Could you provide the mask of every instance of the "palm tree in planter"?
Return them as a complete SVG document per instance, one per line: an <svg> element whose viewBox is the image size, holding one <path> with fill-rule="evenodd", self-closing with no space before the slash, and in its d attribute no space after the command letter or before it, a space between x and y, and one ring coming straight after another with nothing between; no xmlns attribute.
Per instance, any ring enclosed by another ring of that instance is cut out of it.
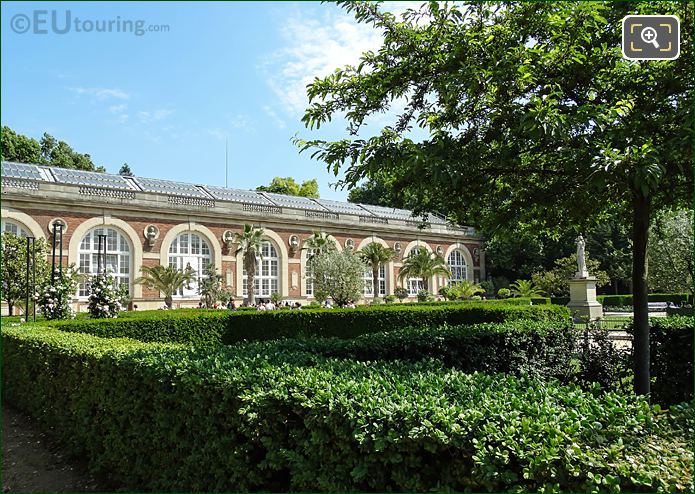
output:
<svg viewBox="0 0 695 494"><path fill-rule="evenodd" d="M518 280L510 285L511 291L513 297L519 297L526 298L539 297L544 296L544 292L530 280Z"/></svg>
<svg viewBox="0 0 695 494"><path fill-rule="evenodd" d="M262 247L264 230L260 228L255 228L251 225L245 223L243 233L235 233L235 243L239 244L235 254L243 253L242 264L247 276L248 305L255 305L255 278L258 261L262 258Z"/></svg>
<svg viewBox="0 0 695 494"><path fill-rule="evenodd" d="M423 278L423 289L429 292L428 287L429 278L436 275L442 275L448 278L451 274L447 267L445 260L441 257L424 249L420 249L416 253L412 253L403 260L403 264L398 275L399 280L410 278Z"/></svg>
<svg viewBox="0 0 695 494"><path fill-rule="evenodd" d="M478 294L484 293L485 291L480 285L472 282L468 280L463 280L458 282L450 287L450 292L454 297L452 298L459 298L465 300L471 299L474 296Z"/></svg>
<svg viewBox="0 0 695 494"><path fill-rule="evenodd" d="M144 275L134 281L151 289L155 289L164 294L164 301L168 308L171 309L173 300L173 295L185 285L194 279L194 271L190 269L183 271L171 266L154 265L156 266L142 266L141 270Z"/></svg>
<svg viewBox="0 0 695 494"><path fill-rule="evenodd" d="M372 273L373 300L376 301L378 296L378 284L380 267L393 259L396 254L394 250L375 242L372 242L359 251L358 254L364 263L371 269Z"/></svg>

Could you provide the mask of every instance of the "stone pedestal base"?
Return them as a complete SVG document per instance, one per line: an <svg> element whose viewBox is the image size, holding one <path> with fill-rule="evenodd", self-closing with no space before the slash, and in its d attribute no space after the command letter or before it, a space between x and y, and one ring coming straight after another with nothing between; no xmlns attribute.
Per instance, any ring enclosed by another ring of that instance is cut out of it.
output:
<svg viewBox="0 0 695 494"><path fill-rule="evenodd" d="M596 284L597 278L588 278L574 279L570 280L570 301L567 306L573 314L591 320L602 318L603 314L602 305L596 300Z"/></svg>

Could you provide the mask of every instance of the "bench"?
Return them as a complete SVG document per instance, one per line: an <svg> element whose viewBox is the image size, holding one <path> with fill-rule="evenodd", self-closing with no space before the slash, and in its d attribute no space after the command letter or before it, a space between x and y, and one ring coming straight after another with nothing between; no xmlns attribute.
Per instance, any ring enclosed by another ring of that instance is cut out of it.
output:
<svg viewBox="0 0 695 494"><path fill-rule="evenodd" d="M648 302L648 310L664 310L672 305L671 302Z"/></svg>

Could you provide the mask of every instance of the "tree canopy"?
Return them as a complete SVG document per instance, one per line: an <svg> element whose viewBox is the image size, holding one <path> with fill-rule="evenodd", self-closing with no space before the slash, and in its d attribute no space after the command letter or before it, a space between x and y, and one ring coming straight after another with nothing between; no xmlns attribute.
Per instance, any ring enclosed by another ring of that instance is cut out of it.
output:
<svg viewBox="0 0 695 494"><path fill-rule="evenodd" d="M17 133L8 126L2 126L1 139L2 159L8 161L48 165L57 167L91 171L106 172L105 168L94 164L89 154L78 153L64 141L58 140L49 134L45 132L40 141Z"/></svg>
<svg viewBox="0 0 695 494"><path fill-rule="evenodd" d="M315 198L319 198L318 183L316 179L306 180L300 184L297 183L293 177L274 177L269 185L256 187L256 191L268 192L296 196Z"/></svg>
<svg viewBox="0 0 695 494"><path fill-rule="evenodd" d="M128 163L124 163L119 170L118 174L122 176L132 177L134 175Z"/></svg>
<svg viewBox="0 0 695 494"><path fill-rule="evenodd" d="M364 53L356 66L346 66L312 82L307 89L310 102L302 121L312 130L341 115L347 119L347 137L336 141L297 139L297 144L342 177L339 184L350 187L385 172L397 178L391 184L395 193L408 197L415 212L446 210L451 220L493 231L522 223L533 229L555 233L570 229L578 230L615 215L632 222L633 252L632 278L635 314L635 388L640 394L649 392L649 339L646 256L651 212L692 203L693 180L692 165L692 29L681 29L681 57L671 61L641 62L624 60L620 49L622 20L626 14L676 14L684 26L692 25L693 3L520 2L499 4L468 2L453 4L429 3L398 18L371 2L338 2L360 22L374 26L384 35L379 51ZM395 110L394 122L368 138L362 135L368 116Z"/></svg>

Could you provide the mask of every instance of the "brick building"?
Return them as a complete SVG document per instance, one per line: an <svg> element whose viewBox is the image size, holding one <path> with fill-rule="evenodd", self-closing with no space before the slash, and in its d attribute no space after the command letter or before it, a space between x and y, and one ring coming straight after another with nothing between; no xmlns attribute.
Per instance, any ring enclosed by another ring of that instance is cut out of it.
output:
<svg viewBox="0 0 695 494"><path fill-rule="evenodd" d="M397 258L382 268L378 288L380 296L393 293L396 286L405 286L413 298L422 286L420 279L397 280L402 259L420 248L445 257L453 274L452 281L485 279L485 263L480 238L472 228L453 226L438 216L429 215L426 222L404 210L319 199L314 199L137 177L131 177L26 164L2 162L2 230L52 241L52 224L57 221L65 224L61 256L64 263L73 264L86 274L97 272L97 235L107 235L106 265L121 283L127 283L135 304L141 309L161 307L163 299L160 294L132 282L139 276L141 265L172 265L183 268L189 265L198 272L207 262L215 265L224 285L240 300L245 296L245 281L240 254L235 256L236 246L231 242L234 232L240 232L246 223L261 227L265 230L264 255L259 268L257 296L264 298L277 291L286 299L305 302L312 299L312 285L306 264L308 251L302 249L304 240L317 230L333 236L340 249L359 249L373 241L396 249ZM179 307L196 306L200 298L195 282L174 297L174 305ZM88 284L82 284L75 296L76 309L84 310L88 294ZM428 283L433 293L450 281L435 276ZM365 295L371 296L371 273L365 273Z"/></svg>

